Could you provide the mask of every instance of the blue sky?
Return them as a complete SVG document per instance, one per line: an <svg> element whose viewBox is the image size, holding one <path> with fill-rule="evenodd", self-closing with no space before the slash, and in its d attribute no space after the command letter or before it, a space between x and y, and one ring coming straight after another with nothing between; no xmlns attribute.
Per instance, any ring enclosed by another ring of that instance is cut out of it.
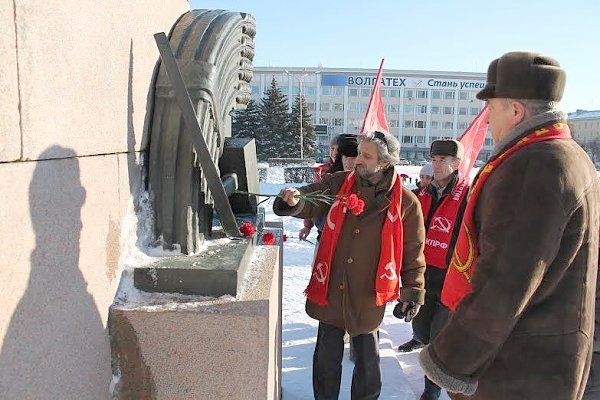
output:
<svg viewBox="0 0 600 400"><path fill-rule="evenodd" d="M600 0L506 0L502 1L448 0L413 1L390 0L368 2L355 0L335 1L305 0L301 2L255 0L251 1L228 1L189 0L191 8L221 9L247 12L253 15L257 22L255 66L314 67L377 68L381 58L385 58L384 68L454 71L485 72L490 61L508 51L517 50L535 50L556 58L567 71L567 85L561 108L570 112L579 109L600 110Z"/></svg>

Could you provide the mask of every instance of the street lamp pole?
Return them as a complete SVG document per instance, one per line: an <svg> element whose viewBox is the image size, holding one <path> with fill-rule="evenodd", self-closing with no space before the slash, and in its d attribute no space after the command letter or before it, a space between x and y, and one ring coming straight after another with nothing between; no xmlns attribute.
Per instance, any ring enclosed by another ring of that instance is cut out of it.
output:
<svg viewBox="0 0 600 400"><path fill-rule="evenodd" d="M300 77L295 76L287 70L285 70L286 74L298 80L299 86L299 116L300 122L299 120L300 138L300 158L304 160L303 141L303 107L302 88L305 78L310 74L305 73Z"/></svg>

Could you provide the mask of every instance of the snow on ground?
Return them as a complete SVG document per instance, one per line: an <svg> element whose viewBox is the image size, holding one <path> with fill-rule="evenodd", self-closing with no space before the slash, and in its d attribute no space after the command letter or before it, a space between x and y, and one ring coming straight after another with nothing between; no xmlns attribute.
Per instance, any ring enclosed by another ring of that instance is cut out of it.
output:
<svg viewBox="0 0 600 400"><path fill-rule="evenodd" d="M267 220L283 220L285 233L289 238L284 244L283 268L282 335L283 374L282 381L283 400L297 400L312 399L312 359L318 322L307 316L304 310L305 298L303 292L308 282L314 253L314 244L298 240L298 231L304 226L301 219L290 217L278 217L272 213L272 197L261 205L265 208ZM388 307L380 332L380 352L383 384L380 400L392 399L407 400L417 399L423 391L423 373L418 363L418 352L403 354L396 351L397 347L411 338L411 325L391 315L392 307ZM301 185L284 183L282 168L270 167L267 174L267 182L262 182L260 188L262 194L276 194L284 187ZM350 389L353 364L348 359L348 345L346 345L343 366L343 372L340 399L350 399ZM397 169L413 178L418 177L420 166L402 166ZM308 238L309 242L316 242L317 229L313 228ZM440 399L449 399L445 392Z"/></svg>

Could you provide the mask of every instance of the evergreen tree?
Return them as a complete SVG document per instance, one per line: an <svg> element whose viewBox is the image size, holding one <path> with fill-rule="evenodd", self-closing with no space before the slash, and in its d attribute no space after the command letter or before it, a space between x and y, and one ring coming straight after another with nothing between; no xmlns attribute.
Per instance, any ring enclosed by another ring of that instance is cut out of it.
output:
<svg viewBox="0 0 600 400"><path fill-rule="evenodd" d="M245 110L236 111L232 116L232 137L239 138L256 138L257 133L261 125L261 119L259 107L254 100L250 100L247 105Z"/></svg>
<svg viewBox="0 0 600 400"><path fill-rule="evenodd" d="M259 160L264 161L270 158L288 157L288 151L292 140L289 128L288 101L287 96L285 96L273 76L270 87L267 90L259 105L261 125L257 131L256 138L257 156Z"/></svg>
<svg viewBox="0 0 600 400"><path fill-rule="evenodd" d="M308 111L304 96L297 95L295 99L290 116L290 129L295 144L290 146L290 156L295 157L300 157L300 100L302 103L302 125L303 139L302 137L304 157L311 157L315 156L316 150L316 138L314 130L314 126L312 120L312 116Z"/></svg>

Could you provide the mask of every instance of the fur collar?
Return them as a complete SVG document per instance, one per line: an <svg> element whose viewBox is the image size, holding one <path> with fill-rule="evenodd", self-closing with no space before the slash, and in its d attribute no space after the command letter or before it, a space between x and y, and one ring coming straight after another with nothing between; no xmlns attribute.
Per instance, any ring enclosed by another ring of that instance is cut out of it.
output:
<svg viewBox="0 0 600 400"><path fill-rule="evenodd" d="M502 152L508 145L512 143L518 138L529 132L534 128L541 126L553 121L566 121L567 117L566 113L559 111L548 111L534 116L520 123L501 140L497 143L495 143L490 157L494 157Z"/></svg>

